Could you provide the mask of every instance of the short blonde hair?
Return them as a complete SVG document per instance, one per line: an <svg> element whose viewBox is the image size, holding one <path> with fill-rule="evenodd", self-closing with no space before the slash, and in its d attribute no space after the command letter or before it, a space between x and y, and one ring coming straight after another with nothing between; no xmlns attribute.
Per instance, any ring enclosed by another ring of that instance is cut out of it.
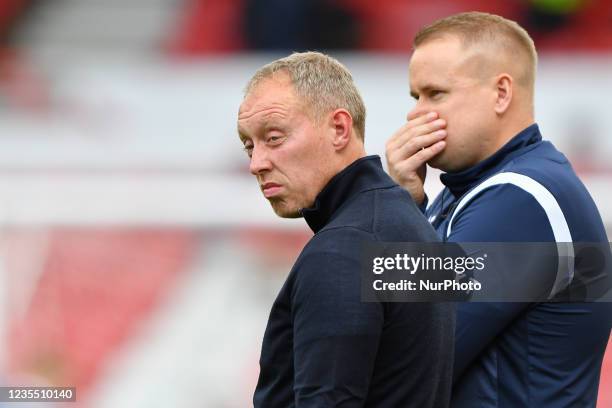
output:
<svg viewBox="0 0 612 408"><path fill-rule="evenodd" d="M314 114L317 120L327 113L339 108L345 108L353 118L353 126L359 138L363 141L365 133L365 127L366 109L360 94L353 81L352 76L346 67L334 58L318 52L303 52L301 53L294 53L286 57L274 61L260 68L253 76L245 88L245 95L255 88L261 80L271 77L278 72L286 72L289 76L297 94L305 100L307 108Z"/></svg>
<svg viewBox="0 0 612 408"><path fill-rule="evenodd" d="M497 15L480 12L465 12L441 19L421 29L416 35L413 42L414 49L426 42L448 35L456 35L466 48L475 44L498 44L505 49L515 50L526 58L527 64L521 76L517 80L520 84L533 90L537 65L537 54L534 43L528 32L515 22Z"/></svg>

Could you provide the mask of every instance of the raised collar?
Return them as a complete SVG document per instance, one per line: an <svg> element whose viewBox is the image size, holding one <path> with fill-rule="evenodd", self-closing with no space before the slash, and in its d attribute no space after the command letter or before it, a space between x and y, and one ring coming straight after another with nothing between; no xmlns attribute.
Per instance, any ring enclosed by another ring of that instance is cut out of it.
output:
<svg viewBox="0 0 612 408"><path fill-rule="evenodd" d="M312 207L302 209L301 212L310 228L316 233L328 224L335 212L346 202L352 197L363 191L372 189L392 187L395 183L387 176L382 167L380 157L376 155L361 158L355 161L333 177L318 195Z"/></svg>
<svg viewBox="0 0 612 408"><path fill-rule="evenodd" d="M518 155L524 153L524 150L530 146L540 142L542 138L537 124L533 124L521 131L509 141L499 150L491 156L470 168L456 173L445 173L440 176L441 181L451 192L457 198L461 196L476 185L482 180L500 171L504 165Z"/></svg>

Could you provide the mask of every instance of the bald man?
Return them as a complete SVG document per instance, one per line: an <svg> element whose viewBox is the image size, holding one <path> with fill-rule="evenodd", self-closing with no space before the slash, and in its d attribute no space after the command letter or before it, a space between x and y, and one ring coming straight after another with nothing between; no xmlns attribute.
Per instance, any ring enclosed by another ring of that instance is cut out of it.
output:
<svg viewBox="0 0 612 408"><path fill-rule="evenodd" d="M516 23L494 15L472 11L444 18L421 30L414 39L414 51L409 66L411 95L417 100L414 109L408 113L407 122L388 140L386 152L390 175L411 194L443 240L457 242L608 242L602 221L594 202L565 157L549 142L543 141L534 117L534 87L537 57L533 42L525 30ZM609 303L462 303L458 306L452 403L455 407L595 407L602 360L610 332L612 311ZM423 187L427 165L442 170L441 181L446 187L428 207ZM550 296L564 289L551 285Z"/></svg>

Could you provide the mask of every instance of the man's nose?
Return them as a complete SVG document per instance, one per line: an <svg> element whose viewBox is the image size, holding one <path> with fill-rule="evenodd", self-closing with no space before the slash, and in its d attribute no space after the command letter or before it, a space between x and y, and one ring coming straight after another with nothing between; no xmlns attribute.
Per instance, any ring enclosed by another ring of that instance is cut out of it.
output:
<svg viewBox="0 0 612 408"><path fill-rule="evenodd" d="M427 108L426 104L421 100L423 99L419 99L418 101L417 99L415 106L407 113L407 117L406 118L408 121L413 120L418 117L423 115L429 113L431 110Z"/></svg>
<svg viewBox="0 0 612 408"><path fill-rule="evenodd" d="M272 165L265 148L262 148L254 146L252 151L251 156L249 167L250 172L254 175L258 175L262 173L271 169Z"/></svg>

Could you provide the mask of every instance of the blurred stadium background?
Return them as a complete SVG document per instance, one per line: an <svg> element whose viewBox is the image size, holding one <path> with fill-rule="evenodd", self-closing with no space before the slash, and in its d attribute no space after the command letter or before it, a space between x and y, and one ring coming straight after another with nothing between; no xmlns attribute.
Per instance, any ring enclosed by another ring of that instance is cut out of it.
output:
<svg viewBox="0 0 612 408"><path fill-rule="evenodd" d="M477 10L495 12L523 23L533 36L540 52L536 112L543 134L567 154L594 197L612 237L612 150L610 96L612 92L612 1L594 0L127 0L0 0L0 380L7 385L76 385L79 407L185 407L228 408L249 406L258 371L258 355L269 308L294 259L310 234L303 220L277 220L246 169L248 164L234 129L243 86L258 66L293 50L319 49L334 54L352 70L369 109L366 137L368 152L383 155L385 141L402 123L413 103L408 94L407 67L411 37L421 26L443 16L462 11ZM612 407L612 350L608 349L598 407ZM441 186L435 174L428 179L430 195Z"/></svg>

